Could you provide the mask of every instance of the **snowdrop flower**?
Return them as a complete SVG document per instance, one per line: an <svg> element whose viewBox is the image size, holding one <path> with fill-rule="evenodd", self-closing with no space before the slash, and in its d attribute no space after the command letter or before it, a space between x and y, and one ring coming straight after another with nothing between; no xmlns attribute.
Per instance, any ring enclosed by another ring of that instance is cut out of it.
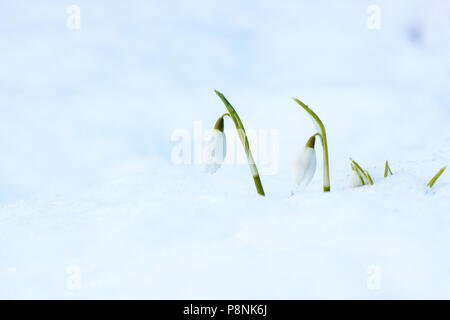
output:
<svg viewBox="0 0 450 320"><path fill-rule="evenodd" d="M234 123L246 155L248 162L253 178L257 192L260 196L265 196L265 194L261 181L252 153L250 149L249 141L242 122L236 111L223 94L216 90L215 92L223 102L229 113L223 114L222 118L226 115L232 119ZM222 126L222 133L223 131L223 123L218 127ZM226 150L226 145L224 149Z"/></svg>
<svg viewBox="0 0 450 320"><path fill-rule="evenodd" d="M316 168L316 156L314 147L315 145L315 135L313 135L308 141L305 146L301 149L293 164L293 174L295 182L297 186L307 186L310 182L315 172Z"/></svg>
<svg viewBox="0 0 450 320"><path fill-rule="evenodd" d="M316 135L319 136L323 150L323 192L330 192L331 189L330 184L330 175L328 155L328 146L326 132L324 124L321 120L308 106L298 99L294 98L294 101L298 103L311 117L316 127L318 132Z"/></svg>
<svg viewBox="0 0 450 320"><path fill-rule="evenodd" d="M215 125L213 130L208 134L208 143L205 149L204 162L205 160L205 168L206 172L213 174L220 168L226 156L226 148L227 150L226 142L226 138L224 132L224 118L225 114L218 119Z"/></svg>

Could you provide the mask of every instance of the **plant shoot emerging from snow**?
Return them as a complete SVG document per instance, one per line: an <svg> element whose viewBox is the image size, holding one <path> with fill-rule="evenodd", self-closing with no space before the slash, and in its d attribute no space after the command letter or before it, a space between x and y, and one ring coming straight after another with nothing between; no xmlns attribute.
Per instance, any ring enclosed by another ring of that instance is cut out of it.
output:
<svg viewBox="0 0 450 320"><path fill-rule="evenodd" d="M328 147L325 127L320 119L308 106L298 99L294 97L294 101L298 103L311 117L318 131L317 135L319 136L322 144L323 150L323 188L324 192L330 192L330 177L329 168L328 151Z"/></svg>
<svg viewBox="0 0 450 320"><path fill-rule="evenodd" d="M389 174L390 175L394 175L393 174L390 168L387 159L385 165L384 178L387 178Z"/></svg>
<svg viewBox="0 0 450 320"><path fill-rule="evenodd" d="M357 162L350 158L352 171L350 177L350 187L354 188L355 187L363 186L368 184L373 185L373 181L368 171L363 169Z"/></svg>
<svg viewBox="0 0 450 320"><path fill-rule="evenodd" d="M224 96L224 95L216 90L214 91L219 97L222 101L226 107L229 113L228 115L231 117L236 127L238 134L243 146L250 168L258 194L265 196L263 188L256 165L252 154L250 148L246 132L242 123L236 111ZM222 118L223 121L223 115Z"/></svg>
<svg viewBox="0 0 450 320"><path fill-rule="evenodd" d="M436 174L429 182L427 185L429 188L432 188L435 183L442 174L445 171L446 167L444 167L440 169Z"/></svg>

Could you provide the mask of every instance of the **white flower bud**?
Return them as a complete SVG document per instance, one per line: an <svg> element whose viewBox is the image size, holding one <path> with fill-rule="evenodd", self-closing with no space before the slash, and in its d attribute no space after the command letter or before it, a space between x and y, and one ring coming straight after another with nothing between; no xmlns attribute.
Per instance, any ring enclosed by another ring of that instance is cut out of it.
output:
<svg viewBox="0 0 450 320"><path fill-rule="evenodd" d="M226 148L227 150L226 142L226 138L224 133L223 116L217 122L214 129L209 132L207 136L208 141L204 153L205 171L214 174L221 166L226 156Z"/></svg>
<svg viewBox="0 0 450 320"><path fill-rule="evenodd" d="M308 141L306 145L300 151L293 164L293 174L295 182L297 186L307 186L310 182L314 175L316 168L316 156L314 146L315 140L315 136L312 136Z"/></svg>
<svg viewBox="0 0 450 320"><path fill-rule="evenodd" d="M357 162L350 158L351 162L351 166L352 170L350 178L350 187L354 188L357 187L367 185L373 185L373 181L368 171L363 169Z"/></svg>
<svg viewBox="0 0 450 320"><path fill-rule="evenodd" d="M350 187L353 188L359 187L364 185L363 182L362 180L361 182L361 178L356 171L357 170L352 169L351 171L350 178Z"/></svg>

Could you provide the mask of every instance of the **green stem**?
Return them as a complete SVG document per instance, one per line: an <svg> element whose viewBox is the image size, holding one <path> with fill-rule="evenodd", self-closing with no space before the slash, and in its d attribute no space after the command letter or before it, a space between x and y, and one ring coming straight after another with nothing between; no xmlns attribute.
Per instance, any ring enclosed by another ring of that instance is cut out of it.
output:
<svg viewBox="0 0 450 320"><path fill-rule="evenodd" d="M243 125L236 111L224 96L224 95L216 90L214 91L219 97L222 101L228 110L231 117L235 125L239 136L244 148L245 152L250 168L254 181L258 194L265 196L263 188L257 168L251 152L247 136Z"/></svg>
<svg viewBox="0 0 450 320"><path fill-rule="evenodd" d="M328 150L326 133L325 128L322 122L318 116L305 104L297 98L293 98L295 102L296 102L310 115L317 126L320 132L319 136L322 143L323 151L323 188L324 192L330 192L330 178L329 167Z"/></svg>

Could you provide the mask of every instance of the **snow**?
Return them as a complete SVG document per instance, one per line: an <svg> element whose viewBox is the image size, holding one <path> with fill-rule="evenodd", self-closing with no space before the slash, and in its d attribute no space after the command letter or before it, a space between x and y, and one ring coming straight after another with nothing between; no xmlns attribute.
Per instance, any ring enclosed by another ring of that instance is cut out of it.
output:
<svg viewBox="0 0 450 320"><path fill-rule="evenodd" d="M81 1L81 30L66 29L66 6L49 1L0 3L1 62L0 89L0 298L153 298L192 299L407 298L450 298L450 259L447 254L450 241L450 174L445 171L431 190L425 186L438 169L450 163L450 40L447 1L356 1L330 2L264 1L217 3L202 1L194 3L136 1L133 5L110 1ZM222 91L239 114L247 130L267 197L258 196L231 120L225 119L229 159L213 176L194 160L202 151L200 139L226 110L212 89ZM291 167L297 153L315 131L309 116L292 100L294 95L310 106L321 118L327 129L331 171L331 193L322 193L322 151L316 143L318 167L310 186L290 197L293 186ZM172 158L174 132L187 133L193 145L189 163L176 165ZM350 156L371 173L375 185L350 189ZM381 8L381 30L368 30L366 8L374 3ZM388 160L394 175L384 179L384 161ZM264 140L257 135L268 134L269 155L264 156Z"/></svg>

